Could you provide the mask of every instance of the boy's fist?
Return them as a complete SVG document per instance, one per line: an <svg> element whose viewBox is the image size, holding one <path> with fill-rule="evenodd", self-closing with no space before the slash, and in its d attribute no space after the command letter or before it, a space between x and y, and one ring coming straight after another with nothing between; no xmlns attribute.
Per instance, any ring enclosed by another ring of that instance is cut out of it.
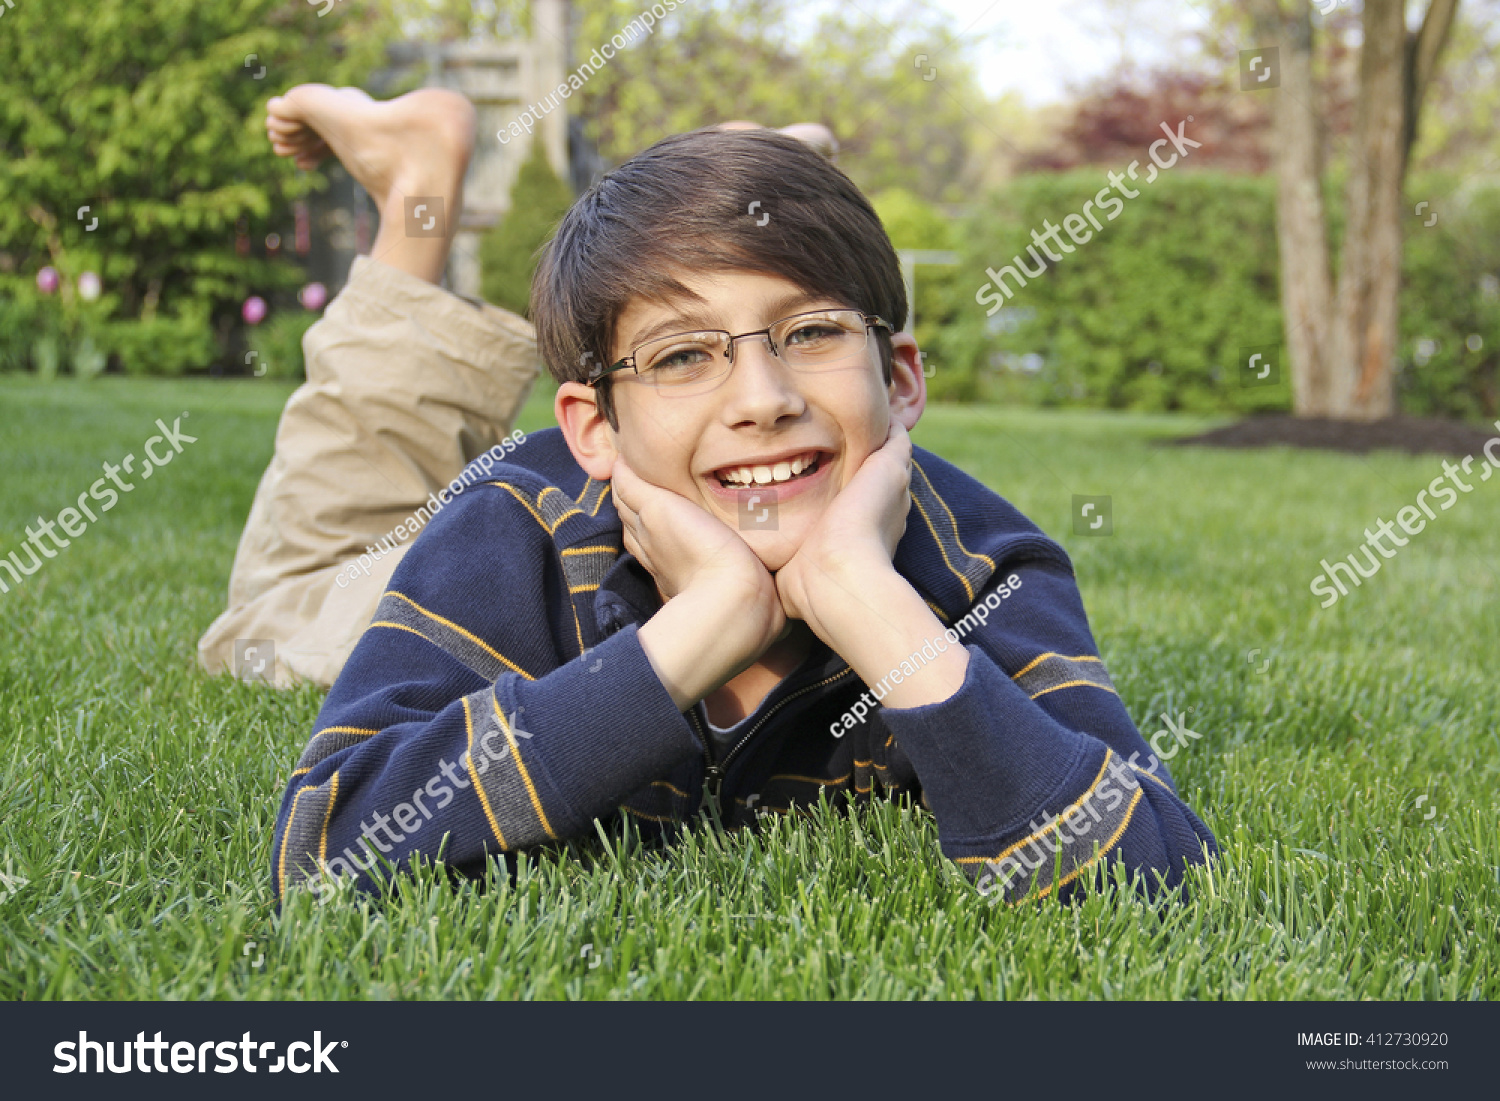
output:
<svg viewBox="0 0 1500 1101"><path fill-rule="evenodd" d="M804 620L829 645L828 626L835 610L870 590L866 583L893 571L892 560L904 531L911 504L910 489L912 443L904 425L893 416L885 443L868 456L850 481L840 491L804 539L794 556L776 575L776 584L786 617Z"/></svg>
<svg viewBox="0 0 1500 1101"><path fill-rule="evenodd" d="M723 608L726 620L717 628L737 637L737 649L754 652L746 662L752 662L778 637L785 623L774 580L748 545L734 530L682 495L649 483L636 474L622 457L615 458L611 479L613 500L622 522L625 549L638 559L654 578L665 602L690 591L710 605Z"/></svg>

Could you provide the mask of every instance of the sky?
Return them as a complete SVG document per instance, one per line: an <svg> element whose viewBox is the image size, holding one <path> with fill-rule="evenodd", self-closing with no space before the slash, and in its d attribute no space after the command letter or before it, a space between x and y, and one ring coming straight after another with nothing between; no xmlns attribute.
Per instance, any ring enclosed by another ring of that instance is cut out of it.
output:
<svg viewBox="0 0 1500 1101"><path fill-rule="evenodd" d="M1205 22L1203 10L1188 0L928 0L931 7L948 12L953 29L977 40L973 55L979 63L981 83L987 95L1016 92L1033 106L1065 99L1069 83L1080 85L1111 70L1125 54L1144 67L1190 58L1191 45L1185 37Z"/></svg>

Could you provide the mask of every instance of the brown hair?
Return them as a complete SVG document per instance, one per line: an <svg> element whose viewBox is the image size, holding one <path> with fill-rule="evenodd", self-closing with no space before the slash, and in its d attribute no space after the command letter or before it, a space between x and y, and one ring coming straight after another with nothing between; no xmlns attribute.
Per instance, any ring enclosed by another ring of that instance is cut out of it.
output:
<svg viewBox="0 0 1500 1101"><path fill-rule="evenodd" d="M664 303L674 297L696 298L671 272L749 271L782 277L803 290L880 316L899 330L905 326L908 304L897 255L872 205L843 172L804 142L771 130L720 130L713 127L667 137L603 176L570 208L543 249L532 287L530 311L542 357L556 380L586 382L593 371L608 365L618 318L636 296ZM892 349L888 333L876 328L884 378L890 382ZM606 380L599 388L599 404L612 426L617 427Z"/></svg>

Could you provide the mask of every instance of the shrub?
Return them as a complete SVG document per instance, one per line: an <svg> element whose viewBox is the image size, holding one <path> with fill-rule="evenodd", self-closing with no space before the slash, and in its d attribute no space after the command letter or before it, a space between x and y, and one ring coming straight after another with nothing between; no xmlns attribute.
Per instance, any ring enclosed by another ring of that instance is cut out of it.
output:
<svg viewBox="0 0 1500 1101"><path fill-rule="evenodd" d="M305 375L302 339L307 330L320 318L321 314L298 309L277 311L264 323L247 331L246 372L253 375L263 370L265 377L303 379Z"/></svg>
<svg viewBox="0 0 1500 1101"><path fill-rule="evenodd" d="M106 295L93 302L84 302L70 286L59 294L45 295L32 283L11 279L0 295L0 370L32 370L48 378L68 369L87 378L103 371L113 339L113 328L106 319L113 305L113 297Z"/></svg>
<svg viewBox="0 0 1500 1101"><path fill-rule="evenodd" d="M1407 223L1397 382L1401 405L1407 412L1491 419L1500 413L1500 188L1456 189L1445 180L1431 177L1408 186L1409 210L1431 195L1431 206ZM1436 212L1436 224L1427 225Z"/></svg>
<svg viewBox="0 0 1500 1101"><path fill-rule="evenodd" d="M928 395L934 399L972 400L976 396L972 372L948 371L943 356L935 350L941 344L941 335L952 326L964 301L959 291L962 281L959 266L924 264L917 266L915 276L915 301L908 305L914 310L916 323L913 333L923 354L924 369L928 372ZM871 200L896 250L953 250L956 233L950 219L934 205L903 189L889 188L873 196Z"/></svg>
<svg viewBox="0 0 1500 1101"><path fill-rule="evenodd" d="M989 394L997 381L1043 405L1087 405L1148 410L1251 409L1286 405L1288 386L1248 389L1238 387L1237 365L1240 347L1281 342L1274 220L1274 180L1207 172L1163 174L1151 184L1126 182L1140 191L1109 219L1108 208L1092 208L1102 229L1083 223L1092 238L1081 244L1059 235L1073 252L1052 245L1063 257L1022 287L1006 272L1006 286L1015 292L1001 303L990 290L981 305L976 297L991 280L985 270L1013 266L1017 253L1033 271L1031 232L1079 213L1108 181L1095 167L1062 174L1021 177L992 196L961 232L964 305L943 342L944 360L974 375L976 391Z"/></svg>
<svg viewBox="0 0 1500 1101"><path fill-rule="evenodd" d="M503 219L483 236L480 243L481 295L486 300L525 317L529 307L531 282L535 269L537 252L555 231L558 223L573 201L572 193L547 162L542 141L532 140L529 155L521 167L511 193L509 210Z"/></svg>

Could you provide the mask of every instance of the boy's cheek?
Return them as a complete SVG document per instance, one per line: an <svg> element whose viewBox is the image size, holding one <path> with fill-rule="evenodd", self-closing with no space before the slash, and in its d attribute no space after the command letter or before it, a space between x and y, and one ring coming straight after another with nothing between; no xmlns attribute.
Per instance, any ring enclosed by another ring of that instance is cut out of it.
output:
<svg viewBox="0 0 1500 1101"><path fill-rule="evenodd" d="M686 462L675 455L655 456L622 451L621 455L635 474L651 488L674 493L696 503L700 502L700 487L687 468Z"/></svg>

